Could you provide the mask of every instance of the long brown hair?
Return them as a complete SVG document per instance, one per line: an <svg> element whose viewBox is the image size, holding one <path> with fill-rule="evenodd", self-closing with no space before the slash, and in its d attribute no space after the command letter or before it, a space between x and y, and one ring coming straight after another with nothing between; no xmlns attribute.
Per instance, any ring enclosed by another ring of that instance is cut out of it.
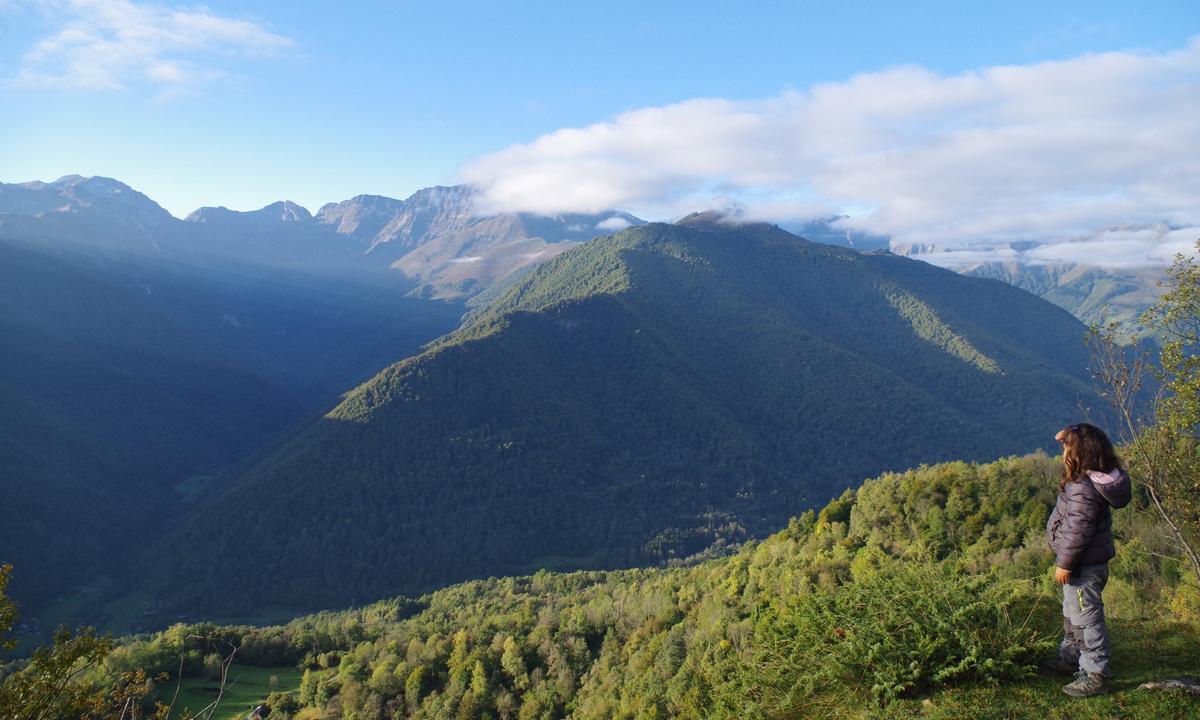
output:
<svg viewBox="0 0 1200 720"><path fill-rule="evenodd" d="M1062 480L1060 482L1060 490L1069 483L1079 479L1088 471L1098 471L1106 473L1121 467L1121 462L1106 434L1099 428L1086 422L1068 426L1062 432L1060 441L1065 448Z"/></svg>

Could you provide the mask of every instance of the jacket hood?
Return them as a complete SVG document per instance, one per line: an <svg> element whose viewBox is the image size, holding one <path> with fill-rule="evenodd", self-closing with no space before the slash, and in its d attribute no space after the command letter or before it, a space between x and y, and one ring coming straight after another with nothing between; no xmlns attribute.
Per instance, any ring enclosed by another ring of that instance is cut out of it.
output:
<svg viewBox="0 0 1200 720"><path fill-rule="evenodd" d="M1096 471L1087 471L1093 486L1104 499L1114 508L1121 508L1127 505L1131 499L1131 482L1129 476L1118 467L1107 473Z"/></svg>

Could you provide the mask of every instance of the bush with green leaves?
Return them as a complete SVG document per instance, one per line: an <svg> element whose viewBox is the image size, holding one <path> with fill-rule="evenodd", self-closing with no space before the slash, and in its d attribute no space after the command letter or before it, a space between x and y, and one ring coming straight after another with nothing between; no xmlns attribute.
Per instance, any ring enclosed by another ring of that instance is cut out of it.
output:
<svg viewBox="0 0 1200 720"><path fill-rule="evenodd" d="M768 717L789 716L804 709L813 710L834 698L867 690L878 701L890 701L907 694L962 680L994 682L1024 678L1035 672L1035 660L1053 644L1029 622L1028 615L1013 617L1014 595L987 577L961 573L951 564L917 560L888 560L874 574L832 590L798 596L788 609L766 608L757 618L750 661L745 669L744 697L750 698L754 713Z"/></svg>

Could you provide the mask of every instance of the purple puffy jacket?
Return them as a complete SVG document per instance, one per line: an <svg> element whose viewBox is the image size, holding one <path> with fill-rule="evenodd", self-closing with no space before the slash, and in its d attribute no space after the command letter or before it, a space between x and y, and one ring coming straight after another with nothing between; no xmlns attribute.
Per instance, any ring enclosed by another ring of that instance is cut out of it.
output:
<svg viewBox="0 0 1200 720"><path fill-rule="evenodd" d="M1056 553L1055 566L1072 571L1078 566L1105 563L1116 555L1111 529L1111 508L1122 508L1131 501L1131 480L1120 468L1108 473L1089 471L1087 475L1069 483L1059 492L1055 506L1046 525L1047 535L1051 549Z"/></svg>

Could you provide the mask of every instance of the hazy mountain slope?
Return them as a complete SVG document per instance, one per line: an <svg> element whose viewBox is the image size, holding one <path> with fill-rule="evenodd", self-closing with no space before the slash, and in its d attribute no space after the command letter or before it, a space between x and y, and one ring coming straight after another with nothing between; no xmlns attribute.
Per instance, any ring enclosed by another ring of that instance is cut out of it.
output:
<svg viewBox="0 0 1200 720"><path fill-rule="evenodd" d="M30 570L14 590L24 599L39 600L53 585L80 580L78 574L103 558L135 538L145 538L158 523L170 497L170 486L198 469L223 465L265 441L264 429L280 430L301 414L298 404L268 380L209 351L201 340L156 307L147 294L104 275L0 243L0 403L4 420L0 429L0 463L5 469L0 558Z"/></svg>
<svg viewBox="0 0 1200 720"><path fill-rule="evenodd" d="M1161 293L1157 283L1165 278L1165 269L1146 269L1115 270L1077 265L1030 265L1010 263L988 262L971 269L966 273L972 276L998 279L1029 291L1069 311L1085 323L1116 321L1128 327L1135 327L1139 315L1156 301Z"/></svg>
<svg viewBox="0 0 1200 720"><path fill-rule="evenodd" d="M324 411L337 396L389 364L418 350L421 345L457 327L464 309L459 304L408 298L394 285L356 282L295 273L234 271L221 273L172 270L160 283L148 283L160 303L208 343L282 387L309 407Z"/></svg>
<svg viewBox="0 0 1200 720"><path fill-rule="evenodd" d="M208 448L241 441L247 431L232 427L225 418L238 417L253 407L291 412L291 401L282 397L269 380L234 365L169 314L149 292L127 285L119 277L2 244L0 300L5 337L3 381L19 392L37 396L41 408L54 415L72 415L119 458L135 453L156 458L152 463L164 469L198 460L189 446ZM164 421L183 427L179 433L162 432ZM131 403L121 409L117 402Z"/></svg>
<svg viewBox="0 0 1200 720"><path fill-rule="evenodd" d="M88 434L88 429L44 410L38 400L16 390L7 383L0 383L0 464L4 465L0 485L4 500L0 505L0 561L25 570L14 584L13 594L23 601L26 611L36 611L39 603L72 582L81 582L86 571L102 570L102 552L126 552L140 533L135 507L122 502L134 495L137 507L154 497L155 490L139 482L129 482L129 493L114 492L110 486L120 479L119 462Z"/></svg>
<svg viewBox="0 0 1200 720"><path fill-rule="evenodd" d="M1047 445L1051 429L1077 415L1077 403L1088 396L1081 325L1063 311L1003 283L970 279L902 258L872 257L799 239L772 226L646 225L588 243L539 266L452 336L381 373L251 471L226 495L205 508L154 555L186 559L158 569L156 588L177 603L219 612L278 607L330 606L475 576L509 572L546 564L619 566L684 555L768 529L862 477L887 469L956 457L977 458ZM239 551L244 539L227 525L232 516L253 529L254 553Z"/></svg>
<svg viewBox="0 0 1200 720"><path fill-rule="evenodd" d="M1072 238L1052 237L1016 241L970 242L955 241L920 243L891 242L891 252L922 260L972 276L1001 280L1031 292L1069 311L1086 324L1117 322L1123 331L1139 333L1139 316L1159 299L1170 259L1162 252L1173 246L1187 255L1195 243L1195 230L1165 222L1109 225Z"/></svg>
<svg viewBox="0 0 1200 720"><path fill-rule="evenodd" d="M316 222L306 209L289 201L280 201L254 211L243 212L207 207L196 210L178 225L178 231L189 250L223 260L225 264L232 262L325 275L357 273L363 281L372 279L360 262L361 250Z"/></svg>
<svg viewBox="0 0 1200 720"><path fill-rule="evenodd" d="M300 420L327 408L337 393L457 325L460 308L401 297L399 293L279 275L216 275L123 257L119 262L63 253L56 257L0 243L0 460L5 502L0 503L0 560L24 569L14 591L32 607L63 584L84 582L97 572L122 570L131 542L147 542L187 499L174 489L195 476L209 477L207 488L193 479L187 492L204 496L228 466L244 462Z"/></svg>

